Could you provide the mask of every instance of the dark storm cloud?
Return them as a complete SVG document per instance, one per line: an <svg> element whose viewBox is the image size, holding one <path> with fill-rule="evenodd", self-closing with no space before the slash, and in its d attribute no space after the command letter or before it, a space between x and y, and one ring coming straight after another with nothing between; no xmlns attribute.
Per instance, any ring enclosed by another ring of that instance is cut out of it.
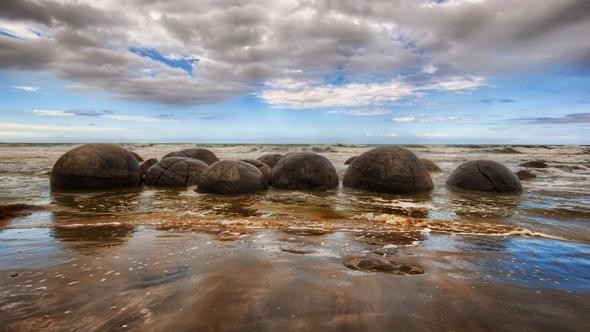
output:
<svg viewBox="0 0 590 332"><path fill-rule="evenodd" d="M307 99L314 94L296 84L308 87L320 87L337 71L345 82L362 84L402 79L410 88L417 85L426 86L451 78L467 76L489 76L555 64L581 65L588 64L590 20L585 19L589 14L590 2L583 0L544 1L472 0L449 0L442 2L407 0L356 1L352 0L267 0L249 1L227 0L119 0L88 1L51 0L1 0L0 5L0 29L21 39L0 35L0 68L44 71L71 82L71 89L78 91L105 90L120 98L178 104L195 104L215 102L274 86L273 82L288 79L291 83L289 92L296 101L304 91ZM133 49L150 49L167 59L168 63L129 52ZM187 63L191 68L175 68L171 63Z"/></svg>

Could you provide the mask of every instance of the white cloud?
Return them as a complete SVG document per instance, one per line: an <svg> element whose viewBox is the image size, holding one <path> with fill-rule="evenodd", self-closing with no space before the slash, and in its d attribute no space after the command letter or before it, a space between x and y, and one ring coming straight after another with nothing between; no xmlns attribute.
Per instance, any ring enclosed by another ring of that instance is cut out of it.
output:
<svg viewBox="0 0 590 332"><path fill-rule="evenodd" d="M406 116L397 117L392 119L393 122L399 122L406 123L411 122L430 123L453 122L460 120L460 118L456 116L449 116L435 117L423 115L408 115Z"/></svg>
<svg viewBox="0 0 590 332"><path fill-rule="evenodd" d="M121 115L111 114L101 116L104 118L121 121L147 122L165 122L176 121L178 120L168 119L164 119L152 117L145 116L127 115L119 114Z"/></svg>
<svg viewBox="0 0 590 332"><path fill-rule="evenodd" d="M389 114L391 111L387 109L381 108L354 108L352 109L331 110L327 112L333 114L345 114L353 116L376 116Z"/></svg>
<svg viewBox="0 0 590 332"><path fill-rule="evenodd" d="M396 133L365 133L365 136L368 137L395 137L400 136Z"/></svg>
<svg viewBox="0 0 590 332"><path fill-rule="evenodd" d="M84 126L63 126L51 125L35 124L13 123L0 122L0 132L11 134L20 131L39 134L40 135L44 134L67 133L96 133L107 132L130 131L130 129L111 127L103 127L86 125Z"/></svg>
<svg viewBox="0 0 590 332"><path fill-rule="evenodd" d="M55 110L34 109L32 112L36 115L40 116L49 117L59 117L82 116L90 116L103 118L112 120L121 121L144 122L172 122L178 120L172 119L168 119L153 117L138 115L114 114L97 112L95 111L77 111Z"/></svg>
<svg viewBox="0 0 590 332"><path fill-rule="evenodd" d="M417 119L413 116L401 116L403 117L399 117L393 118L394 123L395 122L412 122L416 120Z"/></svg>
<svg viewBox="0 0 590 332"><path fill-rule="evenodd" d="M22 91L27 92L33 92L35 93L39 91L40 89L40 87L36 86L11 86L11 88Z"/></svg>
<svg viewBox="0 0 590 332"><path fill-rule="evenodd" d="M76 114L71 113L61 110L51 110L39 109L35 109L32 112L36 115L41 116L60 117L69 116L73 116Z"/></svg>
<svg viewBox="0 0 590 332"><path fill-rule="evenodd" d="M276 107L281 107L295 109L306 109L336 107L351 107L375 105L380 105L394 102L402 98L416 95L413 87L404 83L393 81L382 83L358 83L335 86L337 85L328 85L312 84L299 81L285 80L270 84L271 87L262 91L259 96L263 101Z"/></svg>
<svg viewBox="0 0 590 332"><path fill-rule="evenodd" d="M437 133L425 133L422 135L423 137L438 138L447 137L451 137L451 135L447 133L435 132Z"/></svg>
<svg viewBox="0 0 590 332"><path fill-rule="evenodd" d="M427 90L439 90L452 91L473 90L485 85L486 81L485 77L477 76L464 76L460 77L452 77L448 79L433 83L425 85L422 89Z"/></svg>

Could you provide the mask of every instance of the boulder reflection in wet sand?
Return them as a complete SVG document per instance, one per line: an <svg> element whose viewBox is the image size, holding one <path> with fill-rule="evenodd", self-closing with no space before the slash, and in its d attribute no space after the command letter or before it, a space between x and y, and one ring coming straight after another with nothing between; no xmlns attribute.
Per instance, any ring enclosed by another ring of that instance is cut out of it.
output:
<svg viewBox="0 0 590 332"><path fill-rule="evenodd" d="M348 258L343 261L344 266L350 269L366 272L380 272L398 275L412 275L425 273L422 267L415 265L399 263L393 260L370 256L368 257L352 257Z"/></svg>

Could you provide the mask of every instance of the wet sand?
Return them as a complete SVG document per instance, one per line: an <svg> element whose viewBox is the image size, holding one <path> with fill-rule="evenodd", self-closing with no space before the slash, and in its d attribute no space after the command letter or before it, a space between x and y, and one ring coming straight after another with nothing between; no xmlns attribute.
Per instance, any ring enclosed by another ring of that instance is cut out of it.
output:
<svg viewBox="0 0 590 332"><path fill-rule="evenodd" d="M3 253L30 255L32 259L14 261L2 255L0 311L3 329L7 331L48 330L87 330L264 331L284 330L377 331L403 330L506 331L513 330L582 331L588 329L590 290L587 282L588 262L575 271L568 271L565 262L551 266L522 266L537 249L534 245L517 254L506 251L513 241L531 241L523 239L437 235L422 237L406 233L385 234L340 232L318 232L262 230L211 234L188 230L165 230L144 226L126 232L120 227L103 227L99 232L86 229L44 231L36 229L3 235L3 241L10 237L13 244ZM343 261L348 257L384 257L395 262L423 267L424 274L397 274L355 271L344 266ZM36 237L38 246L31 249L28 241ZM577 252L580 260L590 249L585 246L585 252Z"/></svg>

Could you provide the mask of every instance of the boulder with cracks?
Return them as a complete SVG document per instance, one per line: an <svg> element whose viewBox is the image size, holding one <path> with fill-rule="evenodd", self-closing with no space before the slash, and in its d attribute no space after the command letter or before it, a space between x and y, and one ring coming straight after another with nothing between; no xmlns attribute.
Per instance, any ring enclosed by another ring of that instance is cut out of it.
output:
<svg viewBox="0 0 590 332"><path fill-rule="evenodd" d="M446 183L453 189L457 188L469 190L493 192L512 193L518 193L522 191L522 187L519 179L512 171L505 166L497 162L489 160L477 160L464 163L454 170Z"/></svg>
<svg viewBox="0 0 590 332"><path fill-rule="evenodd" d="M175 157L169 157L162 160L148 169L145 180L146 185L168 187L184 187L196 184L199 177L208 166L203 162L199 160L191 158Z"/></svg>

